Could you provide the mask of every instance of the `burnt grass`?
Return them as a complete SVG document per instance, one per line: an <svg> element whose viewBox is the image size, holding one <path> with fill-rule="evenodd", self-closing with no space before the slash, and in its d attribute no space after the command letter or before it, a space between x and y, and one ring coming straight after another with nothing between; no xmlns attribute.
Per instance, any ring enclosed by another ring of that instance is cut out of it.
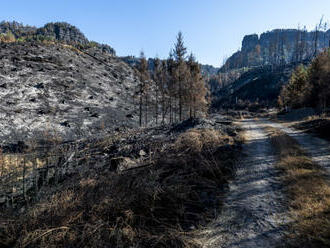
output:
<svg viewBox="0 0 330 248"><path fill-rule="evenodd" d="M58 185L42 187L36 199L20 209L3 211L0 215L0 247L200 247L193 239L193 232L214 218L215 211L221 207L221 198L229 178L233 177L234 165L239 153L241 140L237 129L219 124L214 120L191 120L180 124L126 131L114 138L107 137L86 147L108 155L103 166L97 167L93 164L65 178ZM138 166L117 172L111 169L111 158L117 156L129 156ZM141 150L148 155L141 155Z"/></svg>

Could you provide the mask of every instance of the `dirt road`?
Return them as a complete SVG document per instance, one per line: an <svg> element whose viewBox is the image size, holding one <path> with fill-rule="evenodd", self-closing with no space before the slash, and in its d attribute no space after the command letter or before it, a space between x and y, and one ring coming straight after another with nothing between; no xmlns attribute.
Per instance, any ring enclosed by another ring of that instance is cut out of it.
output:
<svg viewBox="0 0 330 248"><path fill-rule="evenodd" d="M245 156L239 164L235 178L229 185L229 190L226 197L222 211L217 219L204 232L205 238L201 241L204 247L224 247L237 248L242 247L246 248L251 247L278 247L284 237L287 224L289 220L286 215L285 198L282 189L279 177L280 173L275 167L276 160L271 145L264 128L269 123L259 120L243 120L240 124L246 131L246 142L243 148Z"/></svg>
<svg viewBox="0 0 330 248"><path fill-rule="evenodd" d="M268 126L278 128L297 140L300 145L314 161L318 163L330 172L330 142L321 139L294 129L288 127L287 125L263 119L259 120L249 119L251 120L244 120L239 123L245 130L246 142L243 148L244 157L238 166L236 176L233 181L229 183L229 189L225 197L222 211L214 222L203 231L201 242L203 247L212 248L218 247L233 248L266 247L285 247L285 236L288 231L288 225L290 221L287 210L287 205L280 179L280 172L275 168L276 158L267 135L264 128Z"/></svg>

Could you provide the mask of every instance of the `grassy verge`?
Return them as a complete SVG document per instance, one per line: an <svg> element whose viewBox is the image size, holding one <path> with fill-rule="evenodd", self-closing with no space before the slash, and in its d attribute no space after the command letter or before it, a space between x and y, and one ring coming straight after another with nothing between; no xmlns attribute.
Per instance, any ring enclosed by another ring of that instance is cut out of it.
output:
<svg viewBox="0 0 330 248"><path fill-rule="evenodd" d="M278 167L283 170L284 174L283 178L287 191L291 216L293 220L291 227L291 233L289 237L290 242L293 247L330 247L330 186L324 170L310 159L304 150L302 150L296 141L285 133L273 128L268 128L271 138L271 142L278 154L279 158Z"/></svg>
<svg viewBox="0 0 330 248"><path fill-rule="evenodd" d="M214 208L218 208L221 204L218 195L221 188L231 176L239 148L236 144L239 140L218 131L210 129L190 129L177 137L174 143L155 157L150 166L142 163L140 168L119 173L110 172L106 169L97 173L88 173L82 176L75 176L70 178L53 190L45 190L38 201L21 213L17 213L7 217L2 221L7 221L6 226L0 230L0 247L198 247L189 233L205 224L214 217ZM0 227L2 222L0 213Z"/></svg>

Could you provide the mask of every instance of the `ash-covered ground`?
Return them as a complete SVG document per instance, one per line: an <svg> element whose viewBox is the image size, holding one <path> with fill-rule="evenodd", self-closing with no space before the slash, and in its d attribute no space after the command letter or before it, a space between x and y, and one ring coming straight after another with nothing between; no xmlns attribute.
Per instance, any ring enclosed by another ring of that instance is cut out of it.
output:
<svg viewBox="0 0 330 248"><path fill-rule="evenodd" d="M136 127L138 117L136 113L137 107L134 103L134 96L140 81L132 68L117 58L107 53L103 53L99 50L89 50L87 54L67 45L22 42L14 43L0 44L0 139L1 143L15 142L26 139L42 137L46 133L52 132L66 140L77 139L75 138L109 131L121 126Z"/></svg>

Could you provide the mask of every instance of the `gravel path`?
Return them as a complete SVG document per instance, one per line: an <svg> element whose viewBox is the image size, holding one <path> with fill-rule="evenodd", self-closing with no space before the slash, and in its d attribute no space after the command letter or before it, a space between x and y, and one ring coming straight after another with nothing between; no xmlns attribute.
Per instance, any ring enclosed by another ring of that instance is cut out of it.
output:
<svg viewBox="0 0 330 248"><path fill-rule="evenodd" d="M242 247L246 248L251 247L281 247L288 221L288 217L286 216L285 199L281 186L279 176L279 172L275 167L275 159L269 139L264 131L264 127L270 124L266 121L262 120L245 120L240 123L246 131L246 143L243 148L245 156L238 167L235 179L229 183L229 190L225 199L223 208L219 216L202 234L203 238L201 242L203 246L212 248L219 247L237 248Z"/></svg>

